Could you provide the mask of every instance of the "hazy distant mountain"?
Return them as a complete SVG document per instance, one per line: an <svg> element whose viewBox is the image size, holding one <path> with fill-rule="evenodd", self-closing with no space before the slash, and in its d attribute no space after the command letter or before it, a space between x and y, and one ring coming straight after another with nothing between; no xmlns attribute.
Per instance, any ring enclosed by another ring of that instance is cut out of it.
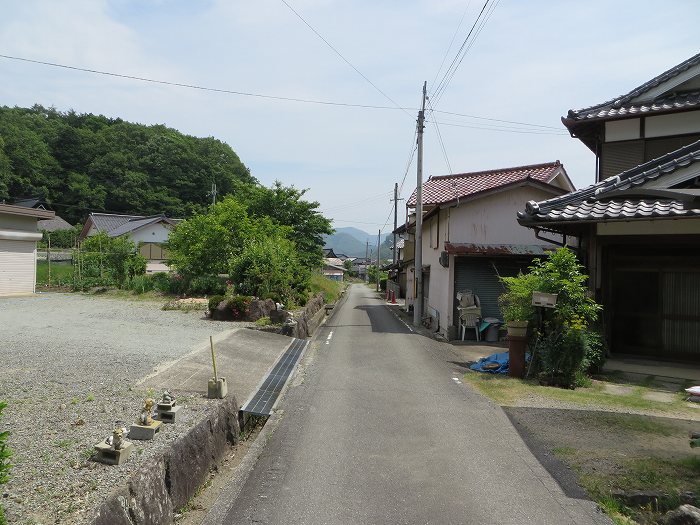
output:
<svg viewBox="0 0 700 525"><path fill-rule="evenodd" d="M367 249L367 242L369 242L369 252L376 253L377 236L353 227L343 227L337 228L334 234L324 236L325 244L325 248L332 248L335 253L341 253L353 257L365 257ZM383 243L390 235L385 233L381 238ZM382 248L383 256L385 248Z"/></svg>

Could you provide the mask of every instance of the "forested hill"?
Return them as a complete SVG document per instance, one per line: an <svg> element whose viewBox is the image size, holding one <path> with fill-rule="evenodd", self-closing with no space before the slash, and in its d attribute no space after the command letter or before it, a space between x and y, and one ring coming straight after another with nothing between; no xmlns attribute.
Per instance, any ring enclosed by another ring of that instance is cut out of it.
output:
<svg viewBox="0 0 700 525"><path fill-rule="evenodd" d="M42 197L65 219L72 223L83 221L90 211L104 211L117 213L147 215L163 212L172 217L183 218L203 209L212 200L208 194L214 181L220 196L231 193L238 184L250 185L257 182L230 146L213 138L195 138L161 125L147 126L90 114L78 114L72 111L61 112L36 105L29 109L0 106L0 202L22 197Z"/></svg>

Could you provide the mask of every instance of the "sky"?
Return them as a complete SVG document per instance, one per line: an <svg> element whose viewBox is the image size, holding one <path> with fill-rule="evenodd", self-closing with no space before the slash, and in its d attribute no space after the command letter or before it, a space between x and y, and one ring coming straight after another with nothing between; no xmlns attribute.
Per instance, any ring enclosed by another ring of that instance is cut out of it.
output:
<svg viewBox="0 0 700 525"><path fill-rule="evenodd" d="M172 86L0 58L0 105L28 107L36 104L149 124L163 124L194 136L212 136L229 144L263 185L279 181L307 191L306 198L320 202L320 210L338 227L352 226L373 233L393 230L392 196L395 182L401 184L401 197L406 199L417 185L415 155L409 167L423 82L427 81L429 99L435 112L426 113L423 177L501 168L561 160L577 188L594 183L594 155L576 139L570 138L560 120L569 110L600 103L627 92L700 51L697 34L700 6L698 0L667 0L662 4L636 0L491 0L483 13L491 13L484 27L467 39L469 49L443 91L437 88L485 4L482 0L65 0L5 0L0 21L0 55L216 89L381 108L302 103ZM399 203L399 225L405 215L405 200Z"/></svg>

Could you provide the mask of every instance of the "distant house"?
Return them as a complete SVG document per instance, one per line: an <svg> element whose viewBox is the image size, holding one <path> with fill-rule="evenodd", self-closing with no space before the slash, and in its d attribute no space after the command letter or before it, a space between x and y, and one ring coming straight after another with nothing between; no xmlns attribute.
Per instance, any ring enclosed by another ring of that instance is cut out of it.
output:
<svg viewBox="0 0 700 525"><path fill-rule="evenodd" d="M572 135L582 141L596 156L595 184L566 195L545 199L533 199L519 215L519 222L541 234L558 234L578 240L580 258L587 268L590 291L603 306L603 323L612 352L700 362L700 189L700 58L698 54L634 89L627 94L588 108L569 111L563 121Z"/></svg>
<svg viewBox="0 0 700 525"><path fill-rule="evenodd" d="M126 236L139 246L139 252L148 260L147 272L170 271L164 262L167 257L167 253L163 245L167 242L169 234L176 225L178 220L168 218L162 214L147 217L141 216L95 213L91 213L88 218L79 237L80 241L101 231L112 237Z"/></svg>
<svg viewBox="0 0 700 525"><path fill-rule="evenodd" d="M332 248L323 248L323 254L324 258L337 258L337 256L334 252Z"/></svg>
<svg viewBox="0 0 700 525"><path fill-rule="evenodd" d="M36 285L36 243L43 236L37 230L37 219L50 219L54 217L54 212L41 209L12 205L0 204L0 296L34 293Z"/></svg>
<svg viewBox="0 0 700 525"><path fill-rule="evenodd" d="M347 270L341 265L336 265L325 262L322 270L322 274L331 280L340 281L344 281L344 275Z"/></svg>
<svg viewBox="0 0 700 525"><path fill-rule="evenodd" d="M74 227L62 218L56 215L53 219L38 220L38 231L46 231L51 233L55 231L64 230L70 230Z"/></svg>
<svg viewBox="0 0 700 525"><path fill-rule="evenodd" d="M515 275L521 270L525 270L535 257L557 246L540 238L533 242L530 234L517 224L517 213L528 200L547 198L561 195L574 189L562 163L555 162L444 176L432 177L423 185L422 279L423 315L430 318L431 325L447 337L454 338L459 322L457 293L470 289L480 298L483 317L502 318L497 300L503 289L498 276ZM416 286L414 257L415 245L415 216L416 192L406 201L409 209L409 223L395 232L406 236L399 254L405 258L397 279L399 284L405 281L406 305L413 305L416 295Z"/></svg>

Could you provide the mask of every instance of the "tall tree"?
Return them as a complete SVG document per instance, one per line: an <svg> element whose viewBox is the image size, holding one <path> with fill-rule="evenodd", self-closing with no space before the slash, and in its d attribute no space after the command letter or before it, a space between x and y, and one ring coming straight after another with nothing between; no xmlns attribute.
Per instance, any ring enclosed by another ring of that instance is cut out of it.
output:
<svg viewBox="0 0 700 525"><path fill-rule="evenodd" d="M278 224L290 227L289 239L294 242L298 249L301 262L306 268L315 268L321 265L323 254L322 249L325 243L321 235L334 233L330 221L320 214L318 202L304 200L303 197L308 190L299 190L293 186L285 187L280 181L276 181L271 188L258 185L243 187L238 190L237 195L247 205L249 214L253 217L269 217Z"/></svg>

